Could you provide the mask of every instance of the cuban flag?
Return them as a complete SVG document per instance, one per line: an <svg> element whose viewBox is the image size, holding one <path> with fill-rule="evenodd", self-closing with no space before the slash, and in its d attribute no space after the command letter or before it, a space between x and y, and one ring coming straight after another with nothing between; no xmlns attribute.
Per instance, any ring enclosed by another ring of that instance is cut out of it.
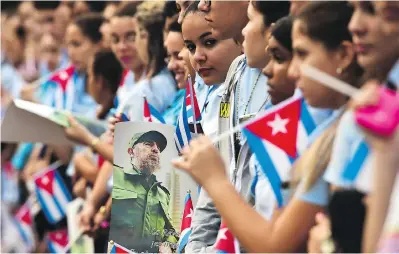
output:
<svg viewBox="0 0 399 254"><path fill-rule="evenodd" d="M148 102L146 98L144 96L144 120L148 122L154 122L161 123L165 124L165 121L161 114L150 104Z"/></svg>
<svg viewBox="0 0 399 254"><path fill-rule="evenodd" d="M15 217L15 221L17 226L17 228L25 244L29 250L33 250L35 246L35 241L33 227L33 222L32 218L31 209L30 210L31 204L29 198L28 200L24 205L19 208L14 217Z"/></svg>
<svg viewBox="0 0 399 254"><path fill-rule="evenodd" d="M222 222L219 230L215 244L215 247L216 253L240 253L240 249L238 241L235 238L223 222Z"/></svg>
<svg viewBox="0 0 399 254"><path fill-rule="evenodd" d="M110 243L112 247L111 248L110 253L122 253L120 254L127 253L133 253L130 250L112 241L111 243Z"/></svg>
<svg viewBox="0 0 399 254"><path fill-rule="evenodd" d="M134 79L131 72L128 70L124 70L124 71L122 74L121 83L120 81L119 87L117 91L117 97L119 101L123 101L125 99L125 95L128 94L128 91L131 87L132 83Z"/></svg>
<svg viewBox="0 0 399 254"><path fill-rule="evenodd" d="M65 253L65 248L68 244L68 234L67 229L63 229L61 230L53 231L48 233L47 238L47 246L51 254L52 253Z"/></svg>
<svg viewBox="0 0 399 254"><path fill-rule="evenodd" d="M280 175L287 175L294 162L298 157L299 152L305 149L310 135L316 127L315 121L309 112L303 97L296 98L291 98L266 111L264 115L251 122L243 128L243 132L247 139L248 145L255 155L261 166L262 170L268 179L275 194L279 208L283 206L283 198L281 190L282 181Z"/></svg>
<svg viewBox="0 0 399 254"><path fill-rule="evenodd" d="M178 253L182 253L182 252L186 245L188 241L188 239L191 233L191 225L193 213L193 205L191 197L190 192L188 192L185 199L185 207L184 209L182 221L179 241L178 244Z"/></svg>
<svg viewBox="0 0 399 254"><path fill-rule="evenodd" d="M63 219L66 214L66 207L68 203L72 200L71 196L56 168L52 168L52 165L47 171L41 172L36 176L34 180L35 186L35 191L39 202L46 217L50 223L54 224Z"/></svg>
<svg viewBox="0 0 399 254"><path fill-rule="evenodd" d="M75 72L75 66L70 66L65 69L59 71L52 75L48 81L49 82L54 82L56 85L54 106L58 109L69 110L70 112L73 107L75 91L74 92L73 76Z"/></svg>
<svg viewBox="0 0 399 254"><path fill-rule="evenodd" d="M181 153L183 147L189 143L192 138L199 134L203 133L202 127L199 121L202 119L201 114L195 92L194 88L190 79L186 87L186 96L184 100L183 99L183 104L180 116L177 123L175 135L175 141L178 152Z"/></svg>

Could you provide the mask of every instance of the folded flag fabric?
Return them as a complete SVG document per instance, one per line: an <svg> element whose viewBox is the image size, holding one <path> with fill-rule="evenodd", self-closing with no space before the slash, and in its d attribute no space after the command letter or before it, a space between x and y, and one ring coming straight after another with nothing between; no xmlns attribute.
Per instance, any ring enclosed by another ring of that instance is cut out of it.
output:
<svg viewBox="0 0 399 254"><path fill-rule="evenodd" d="M161 123L165 124L165 121L161 114L150 104L148 102L146 98L144 98L144 120L148 122L154 122Z"/></svg>
<svg viewBox="0 0 399 254"><path fill-rule="evenodd" d="M303 97L298 97L289 99L281 103L266 111L264 115L245 126L242 131L247 138L248 145L255 155L261 166L262 170L269 180L277 201L280 208L283 204L283 198L281 188L282 181L280 177L280 173L289 171L292 165L298 156L298 152L307 144L310 134L315 130L316 126L315 122L309 112Z"/></svg>
<svg viewBox="0 0 399 254"><path fill-rule="evenodd" d="M62 230L53 231L48 233L47 238L47 245L50 252L51 253L64 253L64 248L67 246L68 242L68 234L67 229L60 229Z"/></svg>
<svg viewBox="0 0 399 254"><path fill-rule="evenodd" d="M235 238L224 223L222 221L218 234L215 244L215 247L216 253L240 253L240 249L238 241Z"/></svg>
<svg viewBox="0 0 399 254"><path fill-rule="evenodd" d="M23 240L25 245L29 250L33 250L35 246L35 241L33 227L33 223L31 211L31 203L29 199L28 200L24 205L23 205L19 208L14 217L16 222L17 228L19 232L21 237Z"/></svg>
<svg viewBox="0 0 399 254"><path fill-rule="evenodd" d="M177 149L179 153L182 151L183 147L187 145L193 137L199 134L202 134L203 132L200 122L201 118L202 119L197 100L194 87L192 86L191 82L188 82L186 90L186 97L183 101L183 105L182 108L181 113L177 122L175 136L175 141Z"/></svg>
<svg viewBox="0 0 399 254"><path fill-rule="evenodd" d="M37 174L35 177L34 181L37 198L47 219L50 223L54 224L63 219L66 214L66 206L72 199L71 195L68 190L64 182L59 174L56 170L55 163L46 170Z"/></svg>
<svg viewBox="0 0 399 254"><path fill-rule="evenodd" d="M182 222L181 227L180 236L178 244L178 253L182 253L182 252L188 241L188 239L191 233L191 225L193 213L193 205L190 192L188 192L185 199L185 206L183 214Z"/></svg>

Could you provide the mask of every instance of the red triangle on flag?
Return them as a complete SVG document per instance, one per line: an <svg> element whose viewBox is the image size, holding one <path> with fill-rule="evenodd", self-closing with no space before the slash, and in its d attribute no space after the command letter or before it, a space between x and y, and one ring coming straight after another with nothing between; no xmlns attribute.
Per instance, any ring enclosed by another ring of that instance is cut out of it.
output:
<svg viewBox="0 0 399 254"><path fill-rule="evenodd" d="M130 252L118 246L115 246L115 253L128 253Z"/></svg>
<svg viewBox="0 0 399 254"><path fill-rule="evenodd" d="M124 69L122 76L121 81L119 85L120 87L124 86L126 78L129 72L129 71L127 68L125 71Z"/></svg>
<svg viewBox="0 0 399 254"><path fill-rule="evenodd" d="M61 229L63 230L52 231L54 232L49 232L48 236L50 240L51 241L58 244L59 245L65 247L68 243L68 234L66 229Z"/></svg>
<svg viewBox="0 0 399 254"><path fill-rule="evenodd" d="M298 129L299 119L300 121L301 102L301 98L295 100L281 108L266 115L254 122L246 126L246 129L261 139L266 140L285 151L289 156L293 157L297 157L296 145Z"/></svg>
<svg viewBox="0 0 399 254"><path fill-rule="evenodd" d="M40 176L35 179L35 183L37 187L48 192L51 195L53 195L53 184L55 176L55 172L54 170L50 170L44 174Z"/></svg>
<svg viewBox="0 0 399 254"><path fill-rule="evenodd" d="M31 216L30 211L27 205L25 204L18 210L16 214L16 218L25 224L30 225L32 225L32 220Z"/></svg>
<svg viewBox="0 0 399 254"><path fill-rule="evenodd" d="M50 80L55 82L59 84L61 87L63 91L66 91L66 87L68 83L69 80L73 74L75 70L74 66L69 66L69 67L63 70L61 70L54 74L50 79Z"/></svg>
<svg viewBox="0 0 399 254"><path fill-rule="evenodd" d="M219 251L222 251L226 253L236 253L234 241L234 237L232 234L223 222L222 222L220 227L215 245L215 249Z"/></svg>
<svg viewBox="0 0 399 254"><path fill-rule="evenodd" d="M187 201L186 201L184 210L183 215L181 227L181 232L187 228L190 228L191 226L192 219L193 213L193 206L190 194L187 194Z"/></svg>
<svg viewBox="0 0 399 254"><path fill-rule="evenodd" d="M149 105L146 98L144 98L144 119L145 121L152 122L151 114L150 110Z"/></svg>

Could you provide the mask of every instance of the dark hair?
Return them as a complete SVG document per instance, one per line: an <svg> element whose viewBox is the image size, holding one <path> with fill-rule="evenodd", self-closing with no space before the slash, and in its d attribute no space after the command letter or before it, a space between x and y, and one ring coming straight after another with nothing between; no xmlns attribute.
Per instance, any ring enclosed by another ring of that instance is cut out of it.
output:
<svg viewBox="0 0 399 254"><path fill-rule="evenodd" d="M275 24L271 29L271 35L283 46L292 53L292 37L291 35L293 20L291 16L287 16L278 20Z"/></svg>
<svg viewBox="0 0 399 254"><path fill-rule="evenodd" d="M127 16L134 17L135 13L136 15L137 7L140 2L130 2L118 8L114 15L114 17L122 17Z"/></svg>
<svg viewBox="0 0 399 254"><path fill-rule="evenodd" d="M33 6L34 4L35 9L42 10L52 10L56 9L60 5L60 1L33 1Z"/></svg>
<svg viewBox="0 0 399 254"><path fill-rule="evenodd" d="M198 9L199 1L197 1L193 2L193 3L188 6L190 7L188 7L183 15L183 21L184 19L188 14L193 13L202 12Z"/></svg>
<svg viewBox="0 0 399 254"><path fill-rule="evenodd" d="M348 25L352 17L353 9L346 1L324 1L320 2L313 2L306 5L297 16L294 20L300 20L304 22L303 32L309 36L313 40L321 42L329 49L335 49L339 47L343 41L352 41L351 33L349 32Z"/></svg>
<svg viewBox="0 0 399 254"><path fill-rule="evenodd" d="M165 23L165 18L163 12L164 3L147 1L140 4L137 8L136 19L140 26L146 30L148 35L148 45L149 65L151 72L152 77L159 73L165 66L166 51L163 45L164 41L163 35L163 31Z"/></svg>
<svg viewBox="0 0 399 254"><path fill-rule="evenodd" d="M178 23L177 18L173 21L173 22L169 24L168 30L171 32L177 32L181 33L182 31L181 26L182 25Z"/></svg>
<svg viewBox="0 0 399 254"><path fill-rule="evenodd" d="M107 3L106 1L84 1L86 2L88 6L90 11L93 12L103 12L105 7Z"/></svg>
<svg viewBox="0 0 399 254"><path fill-rule="evenodd" d="M176 1L172 0L167 0L164 7L164 13L165 17L171 18L172 17L178 14L179 12L176 5Z"/></svg>
<svg viewBox="0 0 399 254"><path fill-rule="evenodd" d="M254 8L261 13L262 13L263 17L264 25L268 27L279 19L289 14L290 5L289 1L267 1L253 0L252 3Z"/></svg>
<svg viewBox="0 0 399 254"><path fill-rule="evenodd" d="M303 21L304 25L301 29L308 37L323 44L328 50L334 50L339 48L343 41L352 41L352 37L348 27L350 21L353 13L353 8L345 1L322 1L318 2L312 2L304 6L300 13L293 19ZM352 71L350 78L354 78L352 85L357 86L362 85L359 79L363 74L363 70L357 63L356 58L348 68Z"/></svg>
<svg viewBox="0 0 399 254"><path fill-rule="evenodd" d="M75 19L73 23L77 26L78 26L82 33L90 39L93 43L97 43L101 41L102 39L102 35L100 31L100 26L104 23L105 19L101 14L95 13L90 13L88 14L84 14Z"/></svg>
<svg viewBox="0 0 399 254"><path fill-rule="evenodd" d="M118 60L111 50L106 49L102 49L97 52L94 56L92 66L92 70L95 77L101 76L106 82L107 87L112 91L112 93L116 94L118 88L121 81L123 72L123 68Z"/></svg>

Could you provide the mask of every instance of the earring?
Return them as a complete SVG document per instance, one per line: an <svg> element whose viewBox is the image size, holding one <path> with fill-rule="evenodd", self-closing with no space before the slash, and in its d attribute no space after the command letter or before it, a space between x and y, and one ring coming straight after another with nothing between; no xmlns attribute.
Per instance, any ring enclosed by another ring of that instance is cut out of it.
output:
<svg viewBox="0 0 399 254"><path fill-rule="evenodd" d="M343 70L341 67L338 67L336 70L337 75L338 74L342 74Z"/></svg>

